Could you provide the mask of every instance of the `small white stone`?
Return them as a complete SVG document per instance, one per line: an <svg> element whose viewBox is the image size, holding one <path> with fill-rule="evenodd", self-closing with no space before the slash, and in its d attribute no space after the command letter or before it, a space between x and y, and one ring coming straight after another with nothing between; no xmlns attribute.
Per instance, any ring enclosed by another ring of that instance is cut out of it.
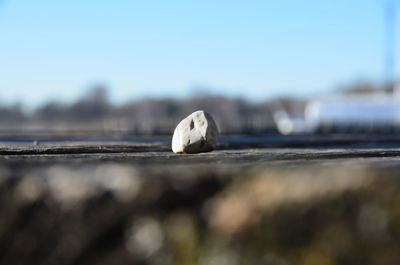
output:
<svg viewBox="0 0 400 265"><path fill-rule="evenodd" d="M218 135L218 130L215 122L211 115L201 110L199 110L191 114L180 122L177 126L174 132L172 142L172 149L174 153L194 153L207 152L211 151L216 148L216 143Z"/></svg>

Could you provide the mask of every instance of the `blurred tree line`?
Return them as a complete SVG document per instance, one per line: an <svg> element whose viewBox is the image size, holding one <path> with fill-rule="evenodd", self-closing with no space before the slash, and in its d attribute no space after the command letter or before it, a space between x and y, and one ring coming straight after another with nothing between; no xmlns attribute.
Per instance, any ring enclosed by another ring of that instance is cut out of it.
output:
<svg viewBox="0 0 400 265"><path fill-rule="evenodd" d="M392 82L386 83L378 82L380 83L370 81L368 80L357 80L357 81L347 84L339 86L337 89L338 92L345 95L367 95L379 93L385 93L389 94L396 93L399 87L400 82Z"/></svg>
<svg viewBox="0 0 400 265"><path fill-rule="evenodd" d="M116 132L127 134L170 134L179 121L194 111L201 109L211 113L216 121L222 133L260 133L276 131L273 114L278 109L291 112L300 110L304 107L305 101L286 98L280 98L258 102L252 102L239 98L232 98L204 93L181 100L171 98L155 99L148 98L130 101L120 105L111 104L105 87L98 86L93 88L86 94L76 101L69 104L54 101L48 102L28 113L23 111L23 106L19 104L8 106L0 106L0 120L4 129L4 124L34 125L49 129L61 126L78 130L92 130Z"/></svg>
<svg viewBox="0 0 400 265"><path fill-rule="evenodd" d="M188 98L179 100L172 98L153 99L149 98L134 100L118 105L112 104L108 98L107 89L102 86L96 86L76 101L68 104L54 101L46 103L30 112L26 112L21 104L17 104L6 106L0 106L0 120L2 131L7 130L7 126L15 129L37 127L50 131L56 128L60 131L81 131L114 132L121 134L139 135L144 134L170 134L178 123L182 119L194 111L202 109L212 114L216 121L222 133L257 133L276 132L276 126L273 118L276 111L284 111L288 113L303 114L307 100L284 97L255 102L249 101L242 98L232 98L219 95L200 93ZM336 92L345 95L356 95L380 93L393 93L394 85L389 86L368 81L359 81L337 87Z"/></svg>

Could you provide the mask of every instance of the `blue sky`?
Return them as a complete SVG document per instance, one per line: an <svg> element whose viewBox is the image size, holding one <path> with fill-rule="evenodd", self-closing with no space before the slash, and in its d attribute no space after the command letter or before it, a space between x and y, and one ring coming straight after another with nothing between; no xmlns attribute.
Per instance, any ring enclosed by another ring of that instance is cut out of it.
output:
<svg viewBox="0 0 400 265"><path fill-rule="evenodd" d="M77 0L62 1L46 0L0 0L0 103L20 102L33 106L52 99L71 101L84 94L87 89L96 84L104 84L109 87L112 98L116 103L139 97L187 96L197 89L207 89L211 92L235 96L244 96L251 100L255 100L282 95L311 96L331 91L338 85L360 79L381 81L383 77L384 25L383 12L384 0L340 0L332 1L310 0L252 0L246 1L224 0L204 0L200 1L168 0L125 1Z"/></svg>

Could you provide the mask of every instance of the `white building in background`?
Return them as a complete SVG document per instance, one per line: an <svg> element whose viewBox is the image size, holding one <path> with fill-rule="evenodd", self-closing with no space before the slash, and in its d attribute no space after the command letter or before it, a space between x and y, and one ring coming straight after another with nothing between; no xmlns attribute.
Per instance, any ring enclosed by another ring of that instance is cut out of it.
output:
<svg viewBox="0 0 400 265"><path fill-rule="evenodd" d="M367 95L337 96L327 97L311 100L307 103L304 113L300 113L293 115L280 110L275 113L274 118L279 132L283 134L301 134L306 133L329 132L347 133L358 132L387 132L400 131L400 86L394 94L380 93Z"/></svg>

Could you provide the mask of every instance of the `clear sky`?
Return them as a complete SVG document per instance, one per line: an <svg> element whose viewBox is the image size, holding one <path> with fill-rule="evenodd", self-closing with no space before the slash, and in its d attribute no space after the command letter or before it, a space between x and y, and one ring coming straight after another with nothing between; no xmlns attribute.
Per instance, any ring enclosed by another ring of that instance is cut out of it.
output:
<svg viewBox="0 0 400 265"><path fill-rule="evenodd" d="M0 103L20 102L33 106L50 99L69 101L77 98L95 84L104 84L109 87L112 99L116 102L123 102L129 99L147 96L187 96L196 89L205 88L212 92L234 96L244 96L252 100L262 99L279 95L294 95L307 96L329 92L338 85L360 79L383 80L384 31L383 0L337 0L333 1L307 0L149 0L142 1L130 0L103 1L99 0L0 0ZM399 61L400 50L397 55Z"/></svg>

